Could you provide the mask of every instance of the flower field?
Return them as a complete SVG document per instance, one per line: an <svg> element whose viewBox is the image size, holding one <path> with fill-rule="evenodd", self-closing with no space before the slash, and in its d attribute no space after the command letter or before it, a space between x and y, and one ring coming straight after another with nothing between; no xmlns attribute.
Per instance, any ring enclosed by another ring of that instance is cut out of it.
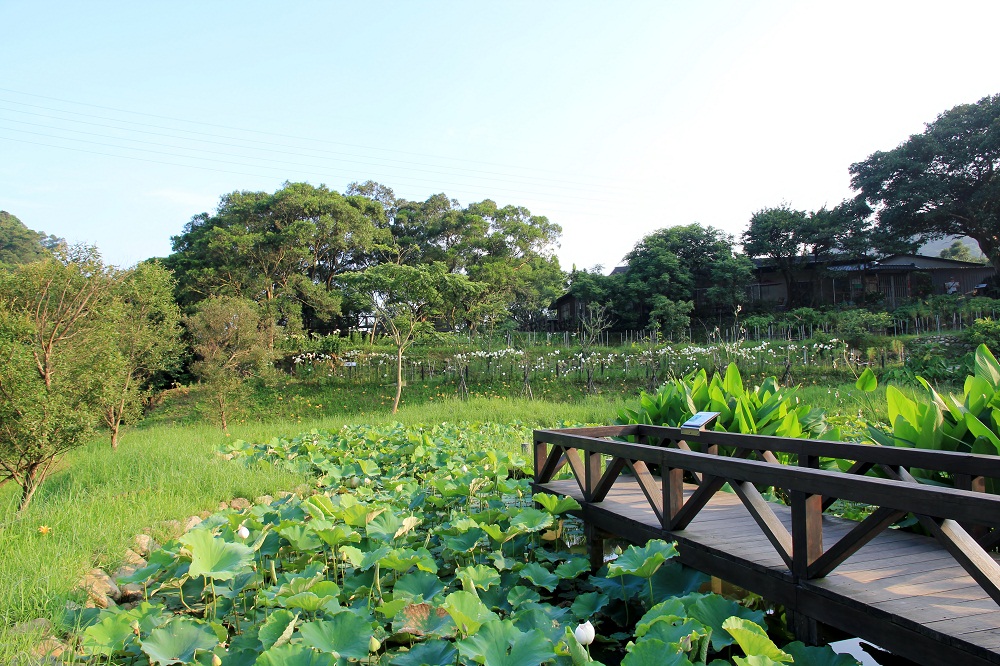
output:
<svg viewBox="0 0 1000 666"><path fill-rule="evenodd" d="M264 443L233 442L225 453L251 466L278 465L310 473L315 493L305 497L293 495L243 510L220 510L177 540L166 543L129 580L143 584L143 600L131 606L75 612L81 660L97 664L316 666L353 663L398 665L445 664L529 665L534 664L728 664L766 666L773 664L852 664L851 658L795 642L778 648L765 630L776 617L702 590L706 577L678 564L674 545L659 541L627 548L595 573L582 549L580 524L566 513L578 507L575 501L530 492L529 464L519 445L531 436L520 426L442 424L438 426L349 426L335 433L317 431Z"/></svg>

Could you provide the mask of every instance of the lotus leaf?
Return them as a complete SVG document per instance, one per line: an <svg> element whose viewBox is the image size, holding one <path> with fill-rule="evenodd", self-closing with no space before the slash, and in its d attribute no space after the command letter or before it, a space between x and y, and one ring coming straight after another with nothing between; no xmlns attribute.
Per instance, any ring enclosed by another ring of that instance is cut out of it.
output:
<svg viewBox="0 0 1000 666"><path fill-rule="evenodd" d="M836 653L830 646L814 647L797 641L784 646L783 650L793 657L793 663L802 666L858 666L858 661L850 655Z"/></svg>
<svg viewBox="0 0 1000 666"><path fill-rule="evenodd" d="M471 592L465 591L459 591L448 594L442 607L448 612L455 624L465 635L475 634L484 623L490 620L498 619L496 615L485 606L478 596Z"/></svg>
<svg viewBox="0 0 1000 666"><path fill-rule="evenodd" d="M523 632L539 631L553 644L562 639L564 627L559 621L553 619L543 610L541 605L536 603L514 613L510 618L516 628Z"/></svg>
<svg viewBox="0 0 1000 666"><path fill-rule="evenodd" d="M447 535L443 537L444 544L453 551L461 553L472 551L478 546L485 533L482 529L475 528L458 535Z"/></svg>
<svg viewBox="0 0 1000 666"><path fill-rule="evenodd" d="M404 572L415 566L420 570L431 573L437 573L438 565L429 551L425 548L414 549L395 549L386 554L379 562L380 566L399 572Z"/></svg>
<svg viewBox="0 0 1000 666"><path fill-rule="evenodd" d="M743 618L731 617L722 624L723 628L732 635L744 653L748 655L766 657L775 661L789 663L793 660L792 656L777 647L761 627Z"/></svg>
<svg viewBox="0 0 1000 666"><path fill-rule="evenodd" d="M416 636L430 636L451 637L456 633L457 629L448 611L443 608L436 608L426 603L408 605L398 614L393 623L393 632Z"/></svg>
<svg viewBox="0 0 1000 666"><path fill-rule="evenodd" d="M500 583L500 575L494 568L483 565L473 565L475 566L466 567L459 569L456 574L462 582L464 589L471 592L473 587L488 591L491 587Z"/></svg>
<svg viewBox="0 0 1000 666"><path fill-rule="evenodd" d="M626 574L630 574L646 579L652 577L663 563L668 559L677 555L677 550L673 544L669 544L661 540L651 540L644 546L640 548L632 545L620 556L608 565L608 577L616 577Z"/></svg>
<svg viewBox="0 0 1000 666"><path fill-rule="evenodd" d="M260 628L258 636L265 650L275 646L283 645L289 641L294 631L296 622L298 615L285 610L278 610L271 614Z"/></svg>
<svg viewBox="0 0 1000 666"><path fill-rule="evenodd" d="M334 652L343 657L358 659L367 659L369 655L369 641L373 634L371 623L366 619L352 612L341 612L329 619L303 623L298 630L304 644L326 652Z"/></svg>
<svg viewBox="0 0 1000 666"><path fill-rule="evenodd" d="M528 664L538 664L551 659L555 656L552 644L540 631L520 632L510 621L493 620L483 625L480 630L457 643L460 653L487 666L524 666Z"/></svg>
<svg viewBox="0 0 1000 666"><path fill-rule="evenodd" d="M407 652L401 653L389 663L393 666L438 666L445 664L455 663L458 651L450 642L439 640L432 640L415 646Z"/></svg>
<svg viewBox="0 0 1000 666"><path fill-rule="evenodd" d="M735 656L733 658L737 666L782 666L784 662L778 662L768 657L758 655L754 655L749 657L743 657Z"/></svg>
<svg viewBox="0 0 1000 666"><path fill-rule="evenodd" d="M535 493L532 499L543 507L544 510L554 515L558 515L573 510L580 510L581 506L578 501L574 498L566 496L558 496L546 493Z"/></svg>
<svg viewBox="0 0 1000 666"><path fill-rule="evenodd" d="M405 595L415 600L422 601L429 601L445 590L445 586L436 575L423 571L417 571L400 577L392 588L395 596Z"/></svg>
<svg viewBox="0 0 1000 666"><path fill-rule="evenodd" d="M609 597L605 594L598 592L588 592L577 596L574 600L571 606L571 611L576 619L581 621L588 620L597 615L609 602Z"/></svg>
<svg viewBox="0 0 1000 666"><path fill-rule="evenodd" d="M379 514L366 524L366 534L371 538L387 541L393 540L395 534L402 526L402 522L396 514L392 512L386 511Z"/></svg>
<svg viewBox="0 0 1000 666"><path fill-rule="evenodd" d="M542 587L553 592L560 582L560 578L556 575L537 563L533 562L524 566L519 572L522 578L525 578L538 587Z"/></svg>
<svg viewBox="0 0 1000 666"><path fill-rule="evenodd" d="M105 616L101 621L86 628L83 633L82 647L86 654L110 656L125 649L131 643L136 639L130 624L134 621L126 612L113 615Z"/></svg>
<svg viewBox="0 0 1000 666"><path fill-rule="evenodd" d="M539 602L541 598L538 592L531 588L519 585L513 587L508 594L507 599L509 604L515 609L524 604L531 602Z"/></svg>
<svg viewBox="0 0 1000 666"><path fill-rule="evenodd" d="M253 551L243 544L231 542L215 537L207 530L194 530L183 536L180 541L191 551L192 558L188 574L192 577L204 576L216 580L228 580L249 566L253 559Z"/></svg>
<svg viewBox="0 0 1000 666"><path fill-rule="evenodd" d="M669 598L664 601L657 604L647 611L636 624L635 629L635 633L636 637L643 637L649 630L653 624L662 619L666 619L669 622L685 618L687 613L684 600L677 598Z"/></svg>
<svg viewBox="0 0 1000 666"><path fill-rule="evenodd" d="M319 538L310 524L306 524L288 521L283 521L276 531L280 536L287 540L292 547L299 552L306 553L318 550L322 547L323 543Z"/></svg>
<svg viewBox="0 0 1000 666"><path fill-rule="evenodd" d="M212 628L205 624L186 618L177 618L153 630L142 643L141 649L149 658L151 663L161 666L186 663L194 660L196 652L212 650L219 642L218 638Z"/></svg>
<svg viewBox="0 0 1000 666"><path fill-rule="evenodd" d="M510 529L516 528L520 531L529 533L544 530L553 524L554 520L553 516L549 513L536 509L529 508L520 510L510 521Z"/></svg>
<svg viewBox="0 0 1000 666"><path fill-rule="evenodd" d="M765 616L764 611L755 611L744 607L733 601L718 595L693 595L694 599L686 605L687 615L697 620L712 631L711 638L712 648L718 651L732 644L733 640L730 634L723 630L723 625L728 618L736 616L757 624L763 624Z"/></svg>
<svg viewBox="0 0 1000 666"><path fill-rule="evenodd" d="M694 666L687 656L675 646L669 645L662 640L654 639L642 639L634 644L622 662L622 666Z"/></svg>
<svg viewBox="0 0 1000 666"><path fill-rule="evenodd" d="M580 557L574 557L567 561L558 565L554 571L561 579L573 579L585 572L589 572L591 567L589 562L586 558Z"/></svg>
<svg viewBox="0 0 1000 666"><path fill-rule="evenodd" d="M255 666L335 666L338 662L337 655L320 653L304 645L291 643L269 649L262 653L255 662Z"/></svg>

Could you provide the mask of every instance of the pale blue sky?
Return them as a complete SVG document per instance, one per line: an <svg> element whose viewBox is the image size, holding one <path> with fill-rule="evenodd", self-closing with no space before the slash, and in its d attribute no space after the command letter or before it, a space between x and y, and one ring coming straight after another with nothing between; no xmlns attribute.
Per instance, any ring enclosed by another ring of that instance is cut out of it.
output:
<svg viewBox="0 0 1000 666"><path fill-rule="evenodd" d="M0 204L30 227L98 246L109 260L122 265L169 252L169 241L195 213L213 210L220 195L235 190L276 190L284 180L304 180L342 191L350 181L379 180L406 198L420 200L441 191L465 204L485 198L526 206L563 226L562 266L614 265L646 233L668 226L701 221L739 235L753 211L785 201L804 210L835 204L850 194L848 166L878 149L891 149L947 108L1000 92L995 40L1000 4L992 1L914 2L471 2L59 2L0 0Z"/></svg>

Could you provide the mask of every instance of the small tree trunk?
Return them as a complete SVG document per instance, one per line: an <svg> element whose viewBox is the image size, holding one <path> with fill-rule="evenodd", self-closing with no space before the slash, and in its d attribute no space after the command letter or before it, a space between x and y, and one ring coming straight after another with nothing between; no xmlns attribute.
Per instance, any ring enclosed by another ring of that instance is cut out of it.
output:
<svg viewBox="0 0 1000 666"><path fill-rule="evenodd" d="M396 414L398 410L398 406L401 398L402 384L402 374L403 350L401 346L397 346L397 373L396 392L392 410L392 414Z"/></svg>
<svg viewBox="0 0 1000 666"><path fill-rule="evenodd" d="M115 420L117 421L110 426L111 436L111 448L116 451L118 447L119 432L120 426L120 420Z"/></svg>
<svg viewBox="0 0 1000 666"><path fill-rule="evenodd" d="M22 513L30 503L36 491L44 479L46 468L40 468L39 465L33 465L26 473L21 482L22 494L18 509L18 513Z"/></svg>

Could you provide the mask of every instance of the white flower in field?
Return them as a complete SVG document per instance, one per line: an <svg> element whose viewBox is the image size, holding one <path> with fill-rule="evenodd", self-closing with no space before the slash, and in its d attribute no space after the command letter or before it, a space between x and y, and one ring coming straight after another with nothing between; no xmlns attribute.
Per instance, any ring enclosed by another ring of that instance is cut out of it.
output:
<svg viewBox="0 0 1000 666"><path fill-rule="evenodd" d="M246 526L241 524L237 530L236 533L239 538L244 540L248 538L250 533Z"/></svg>
<svg viewBox="0 0 1000 666"><path fill-rule="evenodd" d="M574 635L579 643L584 646L589 646L594 641L596 633L592 624L589 620L577 626L574 631Z"/></svg>

